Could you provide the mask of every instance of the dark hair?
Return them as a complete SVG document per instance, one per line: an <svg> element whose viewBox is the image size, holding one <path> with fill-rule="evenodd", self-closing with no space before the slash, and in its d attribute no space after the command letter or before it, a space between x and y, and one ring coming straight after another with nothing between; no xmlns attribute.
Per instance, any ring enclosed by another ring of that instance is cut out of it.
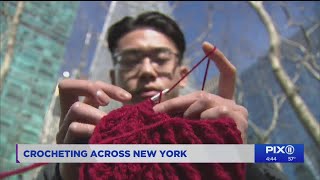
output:
<svg viewBox="0 0 320 180"><path fill-rule="evenodd" d="M125 35L130 32L139 28L149 27L157 31L162 33L171 39L175 44L179 52L180 63L183 56L185 49L185 39L183 34L176 22L167 16L158 12L153 11L147 12L141 14L135 19L129 16L125 17L121 20L114 24L109 28L107 38L109 49L113 55L117 46L118 41Z"/></svg>

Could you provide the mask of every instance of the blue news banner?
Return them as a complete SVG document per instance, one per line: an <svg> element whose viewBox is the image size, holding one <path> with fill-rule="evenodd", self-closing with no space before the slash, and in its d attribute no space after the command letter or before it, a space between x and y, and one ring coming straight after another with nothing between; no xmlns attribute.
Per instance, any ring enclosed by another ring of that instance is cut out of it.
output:
<svg viewBox="0 0 320 180"><path fill-rule="evenodd" d="M170 144L155 144L148 145L146 144L122 145L53 145L16 144L16 160L18 163L23 162L51 162L86 163L96 162L105 163L304 163L304 144L244 144L240 145L232 144Z"/></svg>
<svg viewBox="0 0 320 180"><path fill-rule="evenodd" d="M255 163L274 163L278 162L283 163L303 163L304 161L304 145L302 144L255 144Z"/></svg>

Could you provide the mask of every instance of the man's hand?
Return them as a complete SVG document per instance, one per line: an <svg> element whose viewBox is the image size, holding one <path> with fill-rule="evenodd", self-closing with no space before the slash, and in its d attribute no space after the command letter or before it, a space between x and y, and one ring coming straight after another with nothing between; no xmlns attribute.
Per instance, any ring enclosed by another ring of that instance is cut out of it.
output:
<svg viewBox="0 0 320 180"><path fill-rule="evenodd" d="M113 99L122 102L131 100L131 94L121 88L101 82L92 82L84 80L64 80L59 83L59 89L61 113L59 128L56 138L57 144L70 144L87 143L92 134L95 127L103 116L107 115L106 113L98 109L99 106L105 106ZM60 164L59 169L62 179L78 179L78 172L79 164ZM85 97L83 102L78 101L80 96L84 96Z"/></svg>
<svg viewBox="0 0 320 180"><path fill-rule="evenodd" d="M209 58L214 61L219 70L220 74L218 90L218 95L211 94L206 92L202 91L197 92L171 99L155 105L153 109L157 112L165 112L169 114L177 113L182 112L185 118L194 119L215 119L221 117L228 117L233 119L241 133L242 139L245 144L246 140L246 133L248 125L247 118L248 120L248 113L246 109L242 106L238 105L232 100L235 89L236 69L230 62L223 54L222 52L216 49L215 53L210 55ZM208 43L203 43L203 49L206 54L213 50L214 47Z"/></svg>

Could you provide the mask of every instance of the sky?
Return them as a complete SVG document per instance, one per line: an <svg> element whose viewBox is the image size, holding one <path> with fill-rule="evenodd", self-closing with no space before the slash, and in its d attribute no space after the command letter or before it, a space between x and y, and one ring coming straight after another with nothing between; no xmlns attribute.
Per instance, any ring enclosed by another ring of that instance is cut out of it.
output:
<svg viewBox="0 0 320 180"><path fill-rule="evenodd" d="M236 67L240 73L250 66L260 57L266 54L268 50L269 41L267 32L256 13L246 2L201 2L192 1L188 2L179 2L174 12L174 18L182 28L187 42L187 47L194 42L197 37L207 28L208 18L208 7L213 8L211 9L213 27L204 40L208 41L217 46ZM88 48L88 52L85 56L85 60L88 65L83 72L87 73L93 58L98 38L103 26L104 20L107 14L108 6L109 2L96 2L85 1L81 2L71 35L66 47L65 61L60 72L67 71L71 71L78 66L84 47L85 34L90 27L92 34L91 42ZM320 10L319 2L295 2L287 4L289 10L295 20L300 23L308 23L310 18L315 16L315 12ZM297 28L288 27L286 17L280 7L280 2L265 2L265 7L271 15L277 26L279 31L283 36L288 37L296 32ZM186 54L192 61L191 65L197 63L203 55L201 48L201 43L197 42L193 48L187 50ZM195 77L202 77L205 66L203 64L191 75ZM214 66L210 66L208 77L212 77L217 75L217 70Z"/></svg>
<svg viewBox="0 0 320 180"><path fill-rule="evenodd" d="M83 53L85 48L84 44L87 32L91 32L92 34L91 40L88 48L87 54L84 55L85 61L87 65L84 72L87 73L95 52L97 41L102 30L103 25L107 14L107 2L102 2L94 1L96 2L85 1L81 1L79 7L77 14L69 40L67 44L66 43L65 61L61 69L61 73L65 71L71 72L73 68L77 68L81 59L82 51Z"/></svg>
<svg viewBox="0 0 320 180"><path fill-rule="evenodd" d="M255 11L249 6L247 2L215 2L210 4L212 4L213 24L213 28L206 39L218 47L237 68L240 73L258 60L258 58L267 54L269 46L269 37L265 28ZM186 35L187 44L190 44L206 26L207 20L207 12L208 2L184 2L176 10L176 17L178 22L182 25ZM292 15L295 22L306 24L309 22L308 17L314 17L317 10L320 12L319 6L319 2L295 2L293 3L288 3L289 10ZM286 26L287 20L285 15L280 7L280 2L265 2L264 4L266 8L275 22L280 34L286 37L292 36L299 29ZM205 67L204 63L194 74L195 77L202 77ZM217 68L211 66L209 73L209 78L218 74ZM193 51L201 51L201 45L199 42ZM204 55L202 54L194 58L193 65ZM305 7L303 12L301 7Z"/></svg>

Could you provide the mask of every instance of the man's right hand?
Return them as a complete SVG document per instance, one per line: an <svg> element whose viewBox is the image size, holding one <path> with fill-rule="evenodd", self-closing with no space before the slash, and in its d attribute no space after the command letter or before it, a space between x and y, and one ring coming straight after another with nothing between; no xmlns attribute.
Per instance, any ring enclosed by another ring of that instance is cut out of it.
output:
<svg viewBox="0 0 320 180"><path fill-rule="evenodd" d="M87 143L91 136L95 127L103 116L108 114L98 109L99 106L107 106L111 99L113 99L122 102L129 101L132 97L130 93L119 87L101 82L93 82L85 80L73 80L67 79L61 81L59 84L59 90L61 114L59 126L59 130L56 137L57 144L72 144ZM64 179L78 179L79 164L60 164L59 166L60 176ZM85 96L83 102L79 102L79 97Z"/></svg>

